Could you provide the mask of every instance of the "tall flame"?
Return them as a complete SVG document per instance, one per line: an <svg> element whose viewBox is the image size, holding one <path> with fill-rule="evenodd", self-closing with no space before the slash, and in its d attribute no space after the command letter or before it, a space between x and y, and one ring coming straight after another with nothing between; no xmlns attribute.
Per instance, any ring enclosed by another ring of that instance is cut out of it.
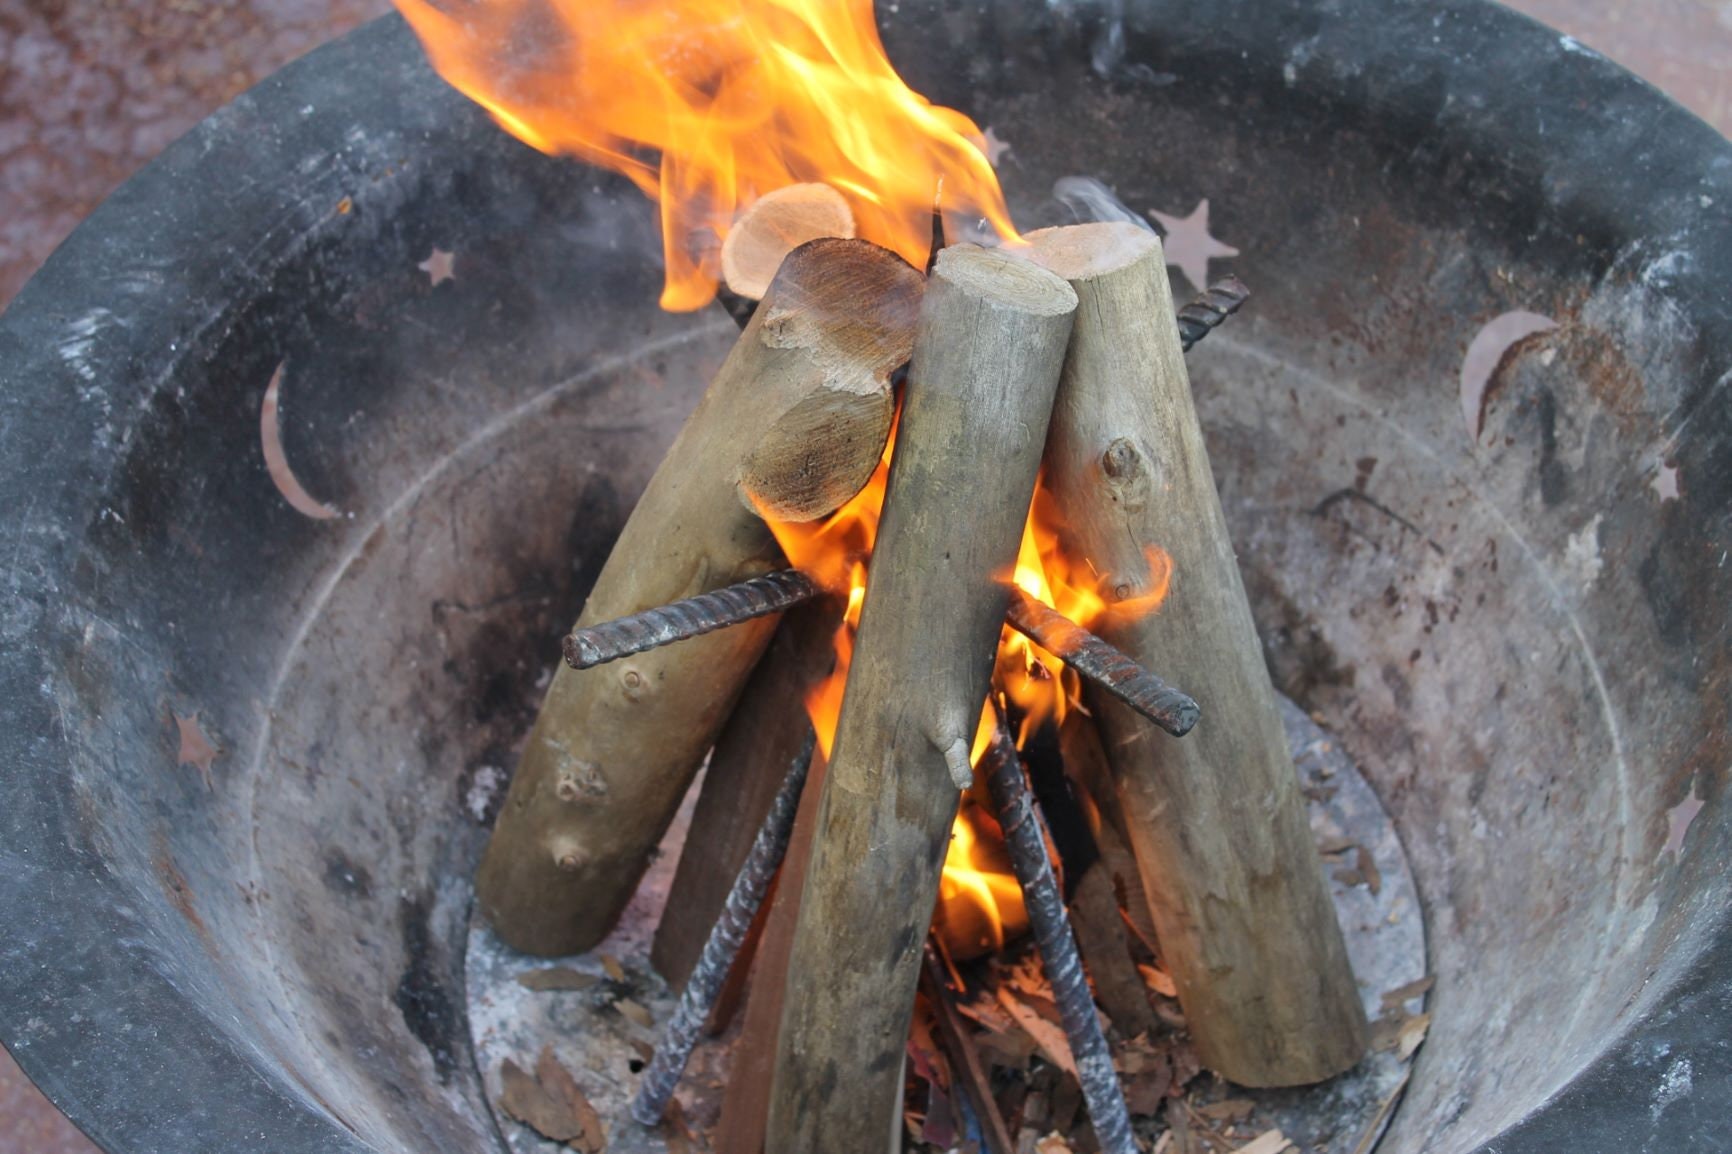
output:
<svg viewBox="0 0 1732 1154"><path fill-rule="evenodd" d="M1005 237L1016 235L976 124L960 112L933 104L907 86L892 68L876 31L871 0L439 0L395 0L443 78L488 110L502 127L541 152L572 156L623 173L660 205L667 273L661 304L671 310L694 310L712 300L717 276L716 245L739 211L761 195L800 181L826 181L850 200L859 235L921 264L931 241L930 215L941 180L946 210L985 222Z"/></svg>

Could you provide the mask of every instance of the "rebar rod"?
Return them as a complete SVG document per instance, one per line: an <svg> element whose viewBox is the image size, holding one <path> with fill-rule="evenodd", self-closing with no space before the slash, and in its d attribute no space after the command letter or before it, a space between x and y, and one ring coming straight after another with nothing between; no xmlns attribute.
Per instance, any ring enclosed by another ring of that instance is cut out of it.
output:
<svg viewBox="0 0 1732 1154"><path fill-rule="evenodd" d="M1061 1017L1096 1140L1103 1154L1134 1154L1137 1150L1122 1090L1081 963L1079 951L1035 814L1021 761L1001 714L997 710L993 737L979 769L985 774L1049 984Z"/></svg>
<svg viewBox="0 0 1732 1154"><path fill-rule="evenodd" d="M1014 585L1007 620L1011 626L1060 659L1078 675L1112 695L1175 737L1182 737L1194 727L1201 714L1196 700L1169 684L1106 641L1041 602Z"/></svg>
<svg viewBox="0 0 1732 1154"><path fill-rule="evenodd" d="M1183 352L1187 352L1242 306L1250 294L1248 287L1236 277L1228 276L1212 284L1202 293L1180 309L1177 316Z"/></svg>
<svg viewBox="0 0 1732 1154"><path fill-rule="evenodd" d="M633 1117L644 1126L657 1126L731 970L772 879L783 861L815 750L816 734L808 727L805 743L793 760L723 908L642 1079L631 1108Z"/></svg>
<svg viewBox="0 0 1732 1154"><path fill-rule="evenodd" d="M784 569L628 616L574 630L563 642L564 659L574 669L581 670L782 611L818 596L823 590L815 580L799 570Z"/></svg>

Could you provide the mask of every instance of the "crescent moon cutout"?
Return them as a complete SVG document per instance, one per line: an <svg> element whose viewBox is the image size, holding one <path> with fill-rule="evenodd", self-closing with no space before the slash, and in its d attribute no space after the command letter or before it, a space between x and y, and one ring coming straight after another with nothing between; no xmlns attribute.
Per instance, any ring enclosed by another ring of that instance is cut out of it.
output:
<svg viewBox="0 0 1732 1154"><path fill-rule="evenodd" d="M1518 310L1504 313L1490 320L1471 341L1463 360L1460 373L1460 396L1463 415L1470 438L1477 444L1483 423L1487 389L1493 375L1511 347L1528 336L1556 328L1558 323L1548 317L1532 312Z"/></svg>
<svg viewBox="0 0 1732 1154"><path fill-rule="evenodd" d="M285 360L275 370L265 393L260 415L260 431L263 454L270 478L282 496L296 511L316 520L332 519L340 515L338 510L313 498L302 485L291 469L282 446L279 413L279 390L286 366Z"/></svg>

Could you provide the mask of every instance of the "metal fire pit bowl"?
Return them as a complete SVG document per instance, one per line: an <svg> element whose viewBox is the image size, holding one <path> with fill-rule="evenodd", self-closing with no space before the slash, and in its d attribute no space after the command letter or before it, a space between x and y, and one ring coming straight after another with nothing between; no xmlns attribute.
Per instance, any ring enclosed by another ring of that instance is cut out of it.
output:
<svg viewBox="0 0 1732 1154"><path fill-rule="evenodd" d="M621 181L526 149L437 79L395 17L312 54L213 117L96 211L0 319L4 598L0 611L0 1037L49 1095L111 1152L445 1152L499 1149L467 1036L462 965L471 869L557 646L634 498L732 336L722 314L661 314L654 212ZM1278 685L1341 739L1397 822L1426 912L1434 1021L1382 1149L1394 1151L1708 1150L1732 1147L1732 821L1726 809L1732 569L1732 145L1603 58L1507 11L1474 1L1122 3L1122 14L1070 3L905 1L880 8L890 53L914 86L990 125L1016 218L1027 227L1069 219L1049 194L1058 177L1099 177L1133 210L1187 219L1200 200L1256 299L1190 358L1216 471ZM1171 255L1203 252L1179 222Z"/></svg>

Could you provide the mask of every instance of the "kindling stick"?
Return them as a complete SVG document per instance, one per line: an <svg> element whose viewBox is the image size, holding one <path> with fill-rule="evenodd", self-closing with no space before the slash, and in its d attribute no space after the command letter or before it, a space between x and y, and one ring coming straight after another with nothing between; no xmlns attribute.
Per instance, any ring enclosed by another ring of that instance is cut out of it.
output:
<svg viewBox="0 0 1732 1154"><path fill-rule="evenodd" d="M766 893L786 853L800 799L813 758L817 736L809 727L804 746L795 758L729 894L725 906L688 981L632 1103L632 1116L645 1127L658 1125Z"/></svg>
<svg viewBox="0 0 1732 1154"><path fill-rule="evenodd" d="M682 601L574 631L563 644L567 663L580 670L782 611L814 598L824 592L817 582L801 571L789 569L775 572ZM1196 725L1201 707L1189 697L1096 635L1012 585L1007 622L1075 670L1079 676L1117 698L1173 736L1183 737Z"/></svg>
<svg viewBox="0 0 1732 1154"><path fill-rule="evenodd" d="M1040 829L1036 821L1022 765L1001 713L997 713L993 738L981 762L1030 921L1075 1062L1078 1078L1102 1154L1137 1154L1127 1108L1082 966L1077 946Z"/></svg>

